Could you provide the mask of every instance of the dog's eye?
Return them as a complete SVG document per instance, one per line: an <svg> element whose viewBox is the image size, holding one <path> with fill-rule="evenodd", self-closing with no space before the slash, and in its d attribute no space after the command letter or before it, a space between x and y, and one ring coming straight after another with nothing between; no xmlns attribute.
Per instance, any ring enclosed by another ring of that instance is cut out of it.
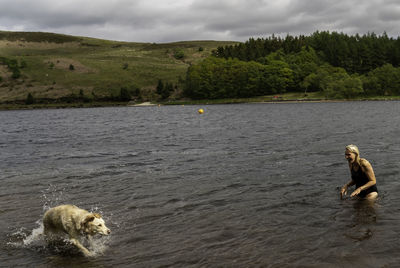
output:
<svg viewBox="0 0 400 268"><path fill-rule="evenodd" d="M98 224L98 226L102 226L102 224Z"/></svg>

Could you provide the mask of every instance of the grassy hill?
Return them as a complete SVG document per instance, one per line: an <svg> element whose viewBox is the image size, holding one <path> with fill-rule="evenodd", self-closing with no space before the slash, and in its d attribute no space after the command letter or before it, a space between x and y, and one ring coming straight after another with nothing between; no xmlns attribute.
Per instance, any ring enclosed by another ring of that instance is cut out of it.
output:
<svg viewBox="0 0 400 268"><path fill-rule="evenodd" d="M224 45L235 44L235 42L209 41L191 41L159 44L149 43L122 42L39 32L8 32L0 31L0 57L4 62L0 61L0 103L15 102L25 102L29 93L37 100L52 102L56 100L67 100L72 96L84 96L86 100L101 99L109 99L120 94L121 88L125 88L132 92L137 92L138 88L144 101L157 98L154 92L159 79L165 82L173 83L176 87L174 96L178 97L183 85L179 81L184 79L189 65L209 56L212 50ZM21 73L18 78L13 77L13 72L5 62L11 60L15 60Z"/></svg>

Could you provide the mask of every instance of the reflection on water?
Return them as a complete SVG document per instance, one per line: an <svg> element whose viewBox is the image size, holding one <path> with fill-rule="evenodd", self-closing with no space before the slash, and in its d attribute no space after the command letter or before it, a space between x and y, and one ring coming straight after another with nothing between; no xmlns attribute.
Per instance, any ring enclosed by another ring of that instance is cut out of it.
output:
<svg viewBox="0 0 400 268"><path fill-rule="evenodd" d="M349 232L345 234L347 237L357 241L361 241L369 239L373 236L375 228L377 221L377 214L375 208L377 206L376 201L357 199L353 201L353 209L354 209L352 217L352 221L349 227L350 228Z"/></svg>
<svg viewBox="0 0 400 268"><path fill-rule="evenodd" d="M197 106L133 107L0 112L0 241L0 261L4 267L277 267L395 267L400 263L399 250L400 217L398 210L400 199L396 193L400 190L400 149L398 123L400 119L400 104L396 102L345 102L334 103L207 105L207 112L200 116ZM100 212L112 232L107 241L98 241L102 254L92 259L87 259L63 249L59 252L48 250L40 238L40 222L46 208L69 202L90 211ZM353 143L358 145L363 155L373 164L379 189L383 193L374 204L349 198L340 201L338 190L350 177L347 164L343 156L344 146Z"/></svg>

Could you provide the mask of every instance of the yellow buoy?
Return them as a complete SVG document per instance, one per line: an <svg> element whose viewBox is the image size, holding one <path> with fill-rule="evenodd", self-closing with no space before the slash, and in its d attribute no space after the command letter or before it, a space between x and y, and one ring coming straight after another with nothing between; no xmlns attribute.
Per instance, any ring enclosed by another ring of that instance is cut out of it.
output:
<svg viewBox="0 0 400 268"><path fill-rule="evenodd" d="M199 114L203 114L204 112L204 110L203 109L199 109L198 112Z"/></svg>

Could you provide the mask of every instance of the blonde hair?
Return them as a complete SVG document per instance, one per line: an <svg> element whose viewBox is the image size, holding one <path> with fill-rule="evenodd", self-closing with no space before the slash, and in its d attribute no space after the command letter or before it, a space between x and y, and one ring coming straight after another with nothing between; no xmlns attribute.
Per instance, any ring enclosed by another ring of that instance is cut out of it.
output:
<svg viewBox="0 0 400 268"><path fill-rule="evenodd" d="M346 150L355 154L356 156L355 161L360 167L361 165L361 160L359 150L357 146L352 144L346 146Z"/></svg>

